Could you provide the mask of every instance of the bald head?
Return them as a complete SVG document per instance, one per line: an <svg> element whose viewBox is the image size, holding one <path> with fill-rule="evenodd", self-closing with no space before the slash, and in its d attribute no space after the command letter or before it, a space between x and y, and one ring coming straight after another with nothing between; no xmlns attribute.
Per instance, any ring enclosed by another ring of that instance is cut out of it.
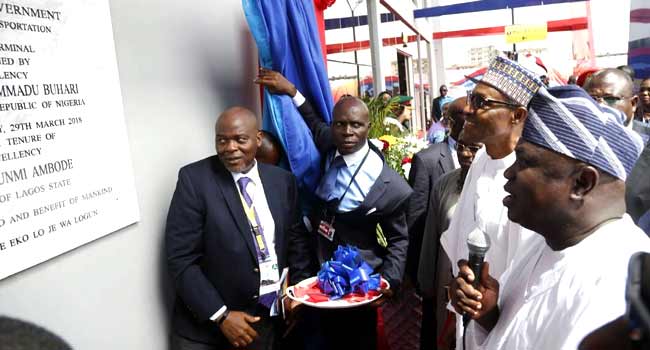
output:
<svg viewBox="0 0 650 350"><path fill-rule="evenodd" d="M246 108L239 106L235 106L226 110L220 114L218 118L215 127L217 131L221 124L227 123L231 123L235 120L239 120L247 124L252 124L252 128L258 129L257 122L257 118L255 114L250 110Z"/></svg>
<svg viewBox="0 0 650 350"><path fill-rule="evenodd" d="M629 75L623 71L619 69L613 68L608 68L599 71L592 75L589 81L585 84L584 88L586 89L595 85L600 85L607 84L616 85L617 92L628 95L632 95L634 91L633 82Z"/></svg>
<svg viewBox="0 0 650 350"><path fill-rule="evenodd" d="M626 115L626 126L632 119L637 106L638 98L634 93L634 87L633 82L629 75L620 69L608 68L599 71L592 75L583 88L596 100L601 104L617 109Z"/></svg>
<svg viewBox="0 0 650 350"><path fill-rule="evenodd" d="M354 113L366 118L367 122L369 117L369 112L367 107L365 103L360 99L356 97L352 96L347 96L340 99L336 104L333 111L334 117L338 113Z"/></svg>
<svg viewBox="0 0 650 350"><path fill-rule="evenodd" d="M256 116L248 109L241 107L231 107L220 115L216 123L215 130L216 137L215 138L216 147L219 158L227 169L232 172L245 173L253 167L257 149L261 143L261 136L258 130Z"/></svg>
<svg viewBox="0 0 650 350"><path fill-rule="evenodd" d="M354 153L363 147L367 142L367 138L370 125L368 108L363 101L355 97L347 97L339 100L334 108L333 115L333 120L331 130L333 140L339 152L343 155Z"/></svg>

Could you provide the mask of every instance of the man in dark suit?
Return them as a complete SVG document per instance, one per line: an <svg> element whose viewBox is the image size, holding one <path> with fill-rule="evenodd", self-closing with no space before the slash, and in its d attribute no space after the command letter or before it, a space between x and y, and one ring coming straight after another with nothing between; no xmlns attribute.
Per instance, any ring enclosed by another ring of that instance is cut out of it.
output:
<svg viewBox="0 0 650 350"><path fill-rule="evenodd" d="M626 182L626 201L627 211L636 223L643 229L646 234L650 235L650 149L650 142L645 147Z"/></svg>
<svg viewBox="0 0 650 350"><path fill-rule="evenodd" d="M407 221L409 232L409 246L406 270L408 279L416 284L425 224L425 220L429 211L430 197L435 183L445 174L460 167L455 147L464 124L466 111L466 98L458 98L451 103L447 113L450 125L450 133L443 143L433 144L417 153L413 156L411 168L409 175L409 183L413 189L413 193L409 201L407 211ZM425 330L434 328L435 322L433 310L435 299L424 296L422 302L422 321L421 348L425 349L433 348L435 343L431 344L428 340L432 339L431 335Z"/></svg>
<svg viewBox="0 0 650 350"><path fill-rule="evenodd" d="M325 171L316 192L319 202L310 218L315 254L311 251L304 251L304 261L316 254L319 264L331 258L338 245L352 245L357 247L361 255L370 266L390 283L390 289L381 291L389 297L400 284L403 276L408 242L406 223L405 206L411 191L407 183L394 171L386 165L380 151L370 144L367 138L370 125L367 106L356 97L343 98L335 105L331 127L320 118L293 85L277 72L262 70L257 82L268 87L271 92L291 96L313 134L314 141L322 155ZM306 310L312 312L311 320L317 322L318 326L312 328L310 349L376 349L376 309L371 307L358 307L345 310ZM299 279L315 275L318 270L292 266L293 276ZM377 225L383 230L387 245L381 246L377 238Z"/></svg>
<svg viewBox="0 0 650 350"><path fill-rule="evenodd" d="M261 142L261 136L257 128L257 119L251 111L240 107L234 107L222 113L216 124L216 148L218 154L188 165L180 170L177 186L172 199L167 220L166 235L166 249L168 265L176 288L177 297L173 314L172 349L228 349L242 347L249 349L273 349L276 341L277 322L271 316L280 275L284 267L288 266L289 230L299 229L297 210L297 190L294 176L282 169L255 161L255 153Z"/></svg>
<svg viewBox="0 0 650 350"><path fill-rule="evenodd" d="M409 202L407 212L407 223L409 231L409 248L407 264L407 275L413 281L417 281L417 267L425 221L428 210L429 198L434 184L441 176L450 171L459 168L455 147L465 119L465 112L466 98L458 98L450 104L448 112L450 127L450 133L443 143L433 144L415 154L412 159L408 182L414 190Z"/></svg>
<svg viewBox="0 0 650 350"><path fill-rule="evenodd" d="M439 89L440 95L432 100L432 117L434 122L439 122L442 118L442 111L440 103L440 101L446 97L448 92L446 85L442 84Z"/></svg>

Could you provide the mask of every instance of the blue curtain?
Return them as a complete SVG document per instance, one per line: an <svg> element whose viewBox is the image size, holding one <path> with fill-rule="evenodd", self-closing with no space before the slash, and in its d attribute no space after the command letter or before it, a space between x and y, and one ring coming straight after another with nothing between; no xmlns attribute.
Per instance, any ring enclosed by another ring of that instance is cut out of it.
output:
<svg viewBox="0 0 650 350"><path fill-rule="evenodd" d="M330 87L323 59L312 0L242 0L244 11L252 34L258 46L260 66L281 72L311 103L314 108L324 119L327 123L331 123L331 114L333 103ZM289 96L272 95L264 89L263 129L276 135L281 141L286 152L290 168L297 178L301 188L311 192L317 187L320 175L320 156L313 142L311 133Z"/></svg>

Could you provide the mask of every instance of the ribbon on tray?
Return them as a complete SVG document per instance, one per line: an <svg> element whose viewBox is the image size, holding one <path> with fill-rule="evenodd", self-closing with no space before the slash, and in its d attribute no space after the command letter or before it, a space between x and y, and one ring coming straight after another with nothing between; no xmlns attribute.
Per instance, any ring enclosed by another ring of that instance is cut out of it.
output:
<svg viewBox="0 0 650 350"><path fill-rule="evenodd" d="M379 274L372 274L373 270L363 259L356 248L352 246L338 246L331 260L323 263L315 281L304 288L300 288L295 291L298 296L308 295L311 302L322 302L343 299L350 302L359 302L371 299L379 294L377 291L383 285Z"/></svg>

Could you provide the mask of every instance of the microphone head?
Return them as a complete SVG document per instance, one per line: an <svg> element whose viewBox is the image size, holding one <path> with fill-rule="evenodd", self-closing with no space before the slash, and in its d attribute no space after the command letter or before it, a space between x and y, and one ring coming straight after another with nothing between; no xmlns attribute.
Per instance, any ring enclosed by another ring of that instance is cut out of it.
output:
<svg viewBox="0 0 650 350"><path fill-rule="evenodd" d="M470 254L474 254L483 255L487 252L490 246L490 241L489 237L483 231L476 227L472 232L469 233L467 240L467 244Z"/></svg>

